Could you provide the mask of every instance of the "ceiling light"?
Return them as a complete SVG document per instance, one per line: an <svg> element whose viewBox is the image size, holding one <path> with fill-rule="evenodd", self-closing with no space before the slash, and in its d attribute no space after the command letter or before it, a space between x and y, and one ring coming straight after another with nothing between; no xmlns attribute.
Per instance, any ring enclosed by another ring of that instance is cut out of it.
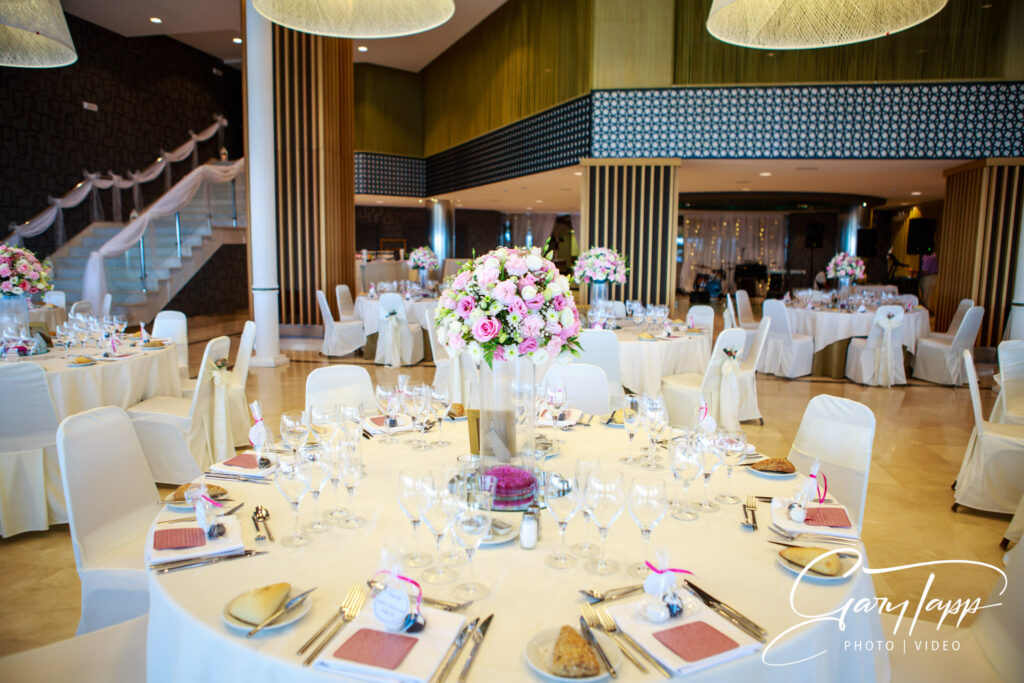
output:
<svg viewBox="0 0 1024 683"><path fill-rule="evenodd" d="M748 187L743 187L739 189L744 192L748 192L752 189Z"/></svg>
<svg viewBox="0 0 1024 683"><path fill-rule="evenodd" d="M0 66L27 67L33 68L65 66L76 61L77 56L59 0L31 0L29 1L0 3Z"/></svg>
<svg viewBox="0 0 1024 683"><path fill-rule="evenodd" d="M582 171L575 171L574 174L576 176L581 176L583 175Z"/></svg>
<svg viewBox="0 0 1024 683"><path fill-rule="evenodd" d="M539 199L535 200L535 202L539 204L539 203L543 203L543 200Z"/></svg>
<svg viewBox="0 0 1024 683"><path fill-rule="evenodd" d="M152 23L157 24L161 24L163 20L158 17L150 17L149 20Z"/></svg>
<svg viewBox="0 0 1024 683"><path fill-rule="evenodd" d="M376 200L376 204L383 204L383 200Z"/></svg>
<svg viewBox="0 0 1024 683"><path fill-rule="evenodd" d="M761 172L758 174L762 177L769 177L773 174L770 172Z"/></svg>
<svg viewBox="0 0 1024 683"><path fill-rule="evenodd" d="M455 8L453 0L253 0L253 6L258 12L271 21L285 27L308 33L345 38L377 38L402 36L424 32L445 23L452 17Z"/></svg>
<svg viewBox="0 0 1024 683"><path fill-rule="evenodd" d="M889 35L912 27L926 21L944 8L948 0L714 0L705 26L711 34L724 42L744 47L768 49L808 49L856 43Z"/></svg>
<svg viewBox="0 0 1024 683"><path fill-rule="evenodd" d="M862 207L867 207L867 202L862 202Z"/></svg>
<svg viewBox="0 0 1024 683"><path fill-rule="evenodd" d="M368 51L368 47L364 45L361 45L357 46L357 51L363 53L367 52Z"/></svg>
<svg viewBox="0 0 1024 683"><path fill-rule="evenodd" d="M913 191L909 194L911 194L911 196L921 196L922 193L919 191Z"/></svg>
<svg viewBox="0 0 1024 683"><path fill-rule="evenodd" d="M235 44L242 44L243 40L239 37L234 37L231 41Z"/></svg>

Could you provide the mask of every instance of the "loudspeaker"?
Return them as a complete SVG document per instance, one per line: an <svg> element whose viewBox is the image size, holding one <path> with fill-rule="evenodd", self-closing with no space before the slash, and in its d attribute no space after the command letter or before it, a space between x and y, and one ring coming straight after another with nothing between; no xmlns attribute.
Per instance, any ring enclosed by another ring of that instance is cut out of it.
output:
<svg viewBox="0 0 1024 683"><path fill-rule="evenodd" d="M871 229L864 229L862 228L857 230L857 248L856 252L858 257L875 257L877 254L877 230Z"/></svg>
<svg viewBox="0 0 1024 683"><path fill-rule="evenodd" d="M808 223L805 229L805 249L818 249L823 247L823 242L824 224L819 222Z"/></svg>
<svg viewBox="0 0 1024 683"><path fill-rule="evenodd" d="M914 218L909 220L908 224L907 243L907 254L931 254L934 250L934 242L936 227L936 220L931 218Z"/></svg>

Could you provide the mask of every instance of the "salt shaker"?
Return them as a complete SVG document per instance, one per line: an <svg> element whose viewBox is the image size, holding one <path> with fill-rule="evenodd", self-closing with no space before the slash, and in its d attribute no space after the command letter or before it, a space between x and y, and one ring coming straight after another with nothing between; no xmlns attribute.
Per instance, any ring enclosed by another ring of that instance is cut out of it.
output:
<svg viewBox="0 0 1024 683"><path fill-rule="evenodd" d="M521 546L525 549L531 549L535 547L540 538L540 507L535 503L531 503L523 514L523 518L521 524L519 537Z"/></svg>

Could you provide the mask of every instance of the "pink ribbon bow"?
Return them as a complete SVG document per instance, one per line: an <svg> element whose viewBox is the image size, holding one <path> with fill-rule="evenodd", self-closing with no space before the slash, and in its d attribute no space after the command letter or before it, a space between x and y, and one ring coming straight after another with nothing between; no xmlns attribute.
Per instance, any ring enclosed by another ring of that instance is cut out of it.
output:
<svg viewBox="0 0 1024 683"><path fill-rule="evenodd" d="M208 502L214 506L219 508L223 507L223 503L218 502L204 494L202 497L204 499Z"/></svg>
<svg viewBox="0 0 1024 683"><path fill-rule="evenodd" d="M373 575L373 579L375 579L382 574L391 575L397 579L412 584L417 590L417 596L416 611L420 612L421 608L423 592L419 583L413 579L387 570L380 570Z"/></svg>
<svg viewBox="0 0 1024 683"><path fill-rule="evenodd" d="M653 572L659 574L667 573L667 572L693 575L693 573L689 571L684 569L672 568L660 569L656 567L648 561L645 561L645 566Z"/></svg>
<svg viewBox="0 0 1024 683"><path fill-rule="evenodd" d="M815 479L816 489L818 496L818 503L823 504L828 490L827 478L823 472L819 472L822 481L820 484L817 480L817 475L813 474L809 475L810 479ZM824 486L824 490L822 490L822 482Z"/></svg>

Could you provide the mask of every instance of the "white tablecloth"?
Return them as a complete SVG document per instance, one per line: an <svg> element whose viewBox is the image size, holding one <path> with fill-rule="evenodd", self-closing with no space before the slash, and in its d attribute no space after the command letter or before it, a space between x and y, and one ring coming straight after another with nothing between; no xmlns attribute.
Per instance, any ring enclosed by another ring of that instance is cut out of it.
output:
<svg viewBox="0 0 1024 683"><path fill-rule="evenodd" d="M638 332L630 327L615 331L619 344L620 365L623 385L634 393L660 393L662 376L682 373L703 373L710 358L710 345L708 333L693 335L676 332L681 337L668 340L643 341L638 338Z"/></svg>
<svg viewBox="0 0 1024 683"><path fill-rule="evenodd" d="M415 452L403 443L391 446L361 439L367 475L348 506L369 520L361 530L333 528L299 549L253 540L255 533L248 517L257 503L271 511L271 527L278 540L291 531L289 508L274 486L219 481L235 500L245 501L243 533L247 547L269 550L267 555L231 561L150 578L150 606L147 662L150 683L215 679L220 683L267 683L345 680L302 667L295 650L338 609L350 585L363 584L378 568L381 546L393 540L411 546L411 526L395 501L397 472L404 467L440 468L467 450L466 421L445 424L445 435L454 445L441 451ZM516 541L478 551L474 575L491 583L491 595L463 611L468 618L496 614L471 674L471 681L537 681L522 658L524 644L534 633L549 627L578 623L577 588L605 589L634 582L623 573L601 578L588 573L580 566L562 573L546 567L543 559L559 545L556 526L547 511L542 512L542 538L535 550L523 550ZM778 547L766 543L773 535L763 526L759 533L740 529L741 508L726 505L724 510L694 522L679 522L667 516L654 531L652 543L670 545L672 566L690 569L698 585L745 613L768 630L770 640L808 618L797 616L788 604L795 577L776 563ZM764 665L759 654L749 655L686 680L714 680L863 682L876 679L888 679L888 656L843 644L884 639L878 614L849 613L843 632L834 621L814 623L786 634L769 652L772 662L792 661L824 654L804 663L778 667ZM279 581L289 581L297 590L315 586L310 613L294 627L248 639L222 622L223 605L242 591ZM548 470L570 474L577 457L599 457L611 468L626 448L627 436L623 430L596 424L560 434L568 441L565 453L547 462ZM804 615L832 613L851 600L875 598L871 577L859 572L844 583L801 585L795 600ZM641 534L628 513L622 514L609 532L609 556L628 564L642 556ZM794 480L772 481L737 471L734 484L738 494L786 495L793 491ZM657 673L642 675L624 660L619 681L655 681ZM578 515L569 523L568 544L581 540L582 520ZM426 595L449 598L451 586L423 584ZM712 496L724 483L724 469L714 476ZM344 631L325 651L334 651L350 631ZM770 508L761 504L759 519L766 525ZM419 542L427 548L427 530L421 528ZM519 514L500 513L507 520L518 522ZM626 478L642 473L640 469L625 469ZM309 514L310 501L304 500L302 514ZM420 570L407 570L418 581ZM328 488L321 500L333 498ZM176 514L164 510L161 519Z"/></svg>
<svg viewBox="0 0 1024 683"><path fill-rule="evenodd" d="M376 261L368 263L357 263L359 292L368 291L370 285L383 281L388 282L410 279L410 270L405 261Z"/></svg>
<svg viewBox="0 0 1024 683"><path fill-rule="evenodd" d="M834 311L809 310L787 306L787 313L794 333L813 335L815 352L819 351L831 344L841 340L859 336L864 337L868 336L874 319L874 310L863 313ZM930 334L928 310L919 306L913 311L905 314L903 328L903 344L911 353L915 352L917 340Z"/></svg>
<svg viewBox="0 0 1024 683"><path fill-rule="evenodd" d="M377 333L379 326L379 299L361 295L356 298L354 305L355 314L363 323L364 330L367 335ZM409 322L418 324L421 328L426 329L427 325L427 316L437 304L437 299L433 298L405 300L406 315Z"/></svg>
<svg viewBox="0 0 1024 683"><path fill-rule="evenodd" d="M45 323L50 333L55 332L57 325L66 322L67 318L67 313L64 308L57 306L48 306L29 310L29 319L30 323Z"/></svg>
<svg viewBox="0 0 1024 683"><path fill-rule="evenodd" d="M94 365L83 367L71 367L68 358L80 355L94 355L95 347L83 349L76 347L67 352L63 349L51 349L48 354L33 357L30 361L41 365L45 370L50 391L59 421L73 414L97 407L115 405L126 409L143 400L155 396L181 397L181 386L177 366L176 353L172 345L161 349L139 350L139 355L116 361L98 361Z"/></svg>

